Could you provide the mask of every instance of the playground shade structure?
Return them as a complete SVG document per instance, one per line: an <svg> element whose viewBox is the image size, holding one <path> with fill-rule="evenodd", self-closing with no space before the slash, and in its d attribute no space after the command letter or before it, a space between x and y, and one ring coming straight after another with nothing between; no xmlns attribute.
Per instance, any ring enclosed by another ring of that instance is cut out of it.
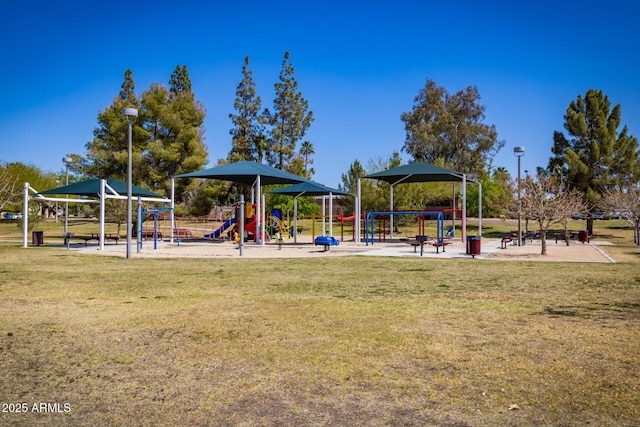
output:
<svg viewBox="0 0 640 427"><path fill-rule="evenodd" d="M393 196L394 186L398 184L424 182L462 182L463 186L462 190L463 194L463 212L462 219L463 223L462 232L462 239L464 240L466 236L465 224L466 222L466 186L467 176L463 173L422 162L414 162L405 165L372 174L361 177L368 179L374 179L381 180L390 184L390 211L393 211ZM390 216L391 230L391 235L393 238L393 215ZM358 205L356 213L360 214L360 208ZM479 200L481 200L481 190L479 193ZM480 212L480 222L481 220L481 210Z"/></svg>
<svg viewBox="0 0 640 427"><path fill-rule="evenodd" d="M183 174L176 176L176 178L201 178L214 179L228 181L250 185L255 185L255 199L259 204L261 200L261 186L273 184L293 184L307 181L306 179L296 175L287 172L261 163L249 161L240 161L200 171ZM265 223L264 219L265 215L259 208L256 213L256 223L259 224L260 229L258 241L264 245ZM262 208L264 211L264 203L262 203Z"/></svg>
<svg viewBox="0 0 640 427"><path fill-rule="evenodd" d="M305 182L269 191L268 194L283 194L297 197L304 196L313 196L328 195L353 196L352 194L337 189L331 188L319 183L311 181Z"/></svg>
<svg viewBox="0 0 640 427"><path fill-rule="evenodd" d="M182 174L175 177L178 178L204 178L228 181L250 185L253 185L259 175L261 185L280 184L293 184L308 181L304 178L272 167L264 164L250 161L240 161L200 171Z"/></svg>
<svg viewBox="0 0 640 427"><path fill-rule="evenodd" d="M463 173L443 168L422 162L414 162L409 164L364 176L363 178L381 180L393 185L400 183L432 182L439 182L463 181Z"/></svg>
<svg viewBox="0 0 640 427"><path fill-rule="evenodd" d="M43 195L58 195L62 194L73 195L91 196L95 197L100 195L100 179L93 179L84 181L44 191L37 193ZM127 183L116 179L106 179L106 184L118 193L125 194L128 192ZM164 196L134 185L132 185L132 195L135 197L153 197L162 198Z"/></svg>
<svg viewBox="0 0 640 427"><path fill-rule="evenodd" d="M340 196L354 196L351 194L337 189L331 188L319 183L312 181L301 182L301 183L269 191L269 194L280 194L294 196L294 219L297 223L297 198L301 196L323 196L327 195L331 196L335 195ZM296 241L297 233L294 233L294 242ZM297 228L295 225L293 229Z"/></svg>

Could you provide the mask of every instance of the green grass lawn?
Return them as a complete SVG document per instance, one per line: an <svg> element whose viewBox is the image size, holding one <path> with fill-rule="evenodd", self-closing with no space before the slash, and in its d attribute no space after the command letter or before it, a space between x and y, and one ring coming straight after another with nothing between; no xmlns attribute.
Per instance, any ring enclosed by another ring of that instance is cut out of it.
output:
<svg viewBox="0 0 640 427"><path fill-rule="evenodd" d="M512 262L407 258L347 257L299 259L127 259L86 255L55 248L21 248L18 243L0 243L0 404L0 425L117 425L182 426L205 425L261 426L283 425L548 426L635 426L640 418L640 268L640 250L629 242L631 231L604 221L596 232L613 240L626 261L613 264ZM35 412L43 402L60 413ZM16 405L25 403L28 413L15 413Z"/></svg>

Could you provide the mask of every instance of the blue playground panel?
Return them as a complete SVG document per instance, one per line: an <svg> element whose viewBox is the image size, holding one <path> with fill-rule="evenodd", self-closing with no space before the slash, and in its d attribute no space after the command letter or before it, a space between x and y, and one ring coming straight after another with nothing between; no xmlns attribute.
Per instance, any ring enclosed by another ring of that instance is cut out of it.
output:
<svg viewBox="0 0 640 427"><path fill-rule="evenodd" d="M205 233L204 238L212 239L216 239L220 237L222 233L226 230L231 226L236 223L236 219L237 218L233 217L224 222L223 225L216 230L212 233L206 234Z"/></svg>

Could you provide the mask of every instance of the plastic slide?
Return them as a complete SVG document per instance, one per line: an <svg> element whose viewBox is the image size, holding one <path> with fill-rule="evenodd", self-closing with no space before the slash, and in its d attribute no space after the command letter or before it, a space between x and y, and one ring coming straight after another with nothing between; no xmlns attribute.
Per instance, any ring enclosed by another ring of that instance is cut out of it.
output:
<svg viewBox="0 0 640 427"><path fill-rule="evenodd" d="M250 222L245 225L245 231L246 231L253 234L254 236L254 241L258 241L255 239L257 238L256 225L256 221L254 218L254 220ZM264 237L263 235L263 238L266 239L266 232Z"/></svg>
<svg viewBox="0 0 640 427"><path fill-rule="evenodd" d="M221 226L217 229L211 233L207 234L204 235L204 238L212 239L216 239L220 237L226 230L234 224L236 223L236 218L234 217L225 221L222 226Z"/></svg>
<svg viewBox="0 0 640 427"><path fill-rule="evenodd" d="M248 232L254 234L256 233L255 226L256 228L256 221L254 220L246 224L244 229Z"/></svg>

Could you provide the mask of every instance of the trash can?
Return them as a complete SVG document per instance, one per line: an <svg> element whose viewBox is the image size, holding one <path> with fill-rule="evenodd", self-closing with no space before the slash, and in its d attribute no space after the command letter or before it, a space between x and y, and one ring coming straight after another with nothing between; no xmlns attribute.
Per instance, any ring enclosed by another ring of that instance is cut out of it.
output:
<svg viewBox="0 0 640 427"><path fill-rule="evenodd" d="M475 255L480 255L481 253L481 236L467 236L467 239L466 254L475 257Z"/></svg>
<svg viewBox="0 0 640 427"><path fill-rule="evenodd" d="M32 234L32 243L34 246L38 246L43 245L44 242L43 231L33 231Z"/></svg>
<svg viewBox="0 0 640 427"><path fill-rule="evenodd" d="M589 234L587 230L580 230L578 233L578 240L583 243L587 242L588 244L589 240Z"/></svg>

